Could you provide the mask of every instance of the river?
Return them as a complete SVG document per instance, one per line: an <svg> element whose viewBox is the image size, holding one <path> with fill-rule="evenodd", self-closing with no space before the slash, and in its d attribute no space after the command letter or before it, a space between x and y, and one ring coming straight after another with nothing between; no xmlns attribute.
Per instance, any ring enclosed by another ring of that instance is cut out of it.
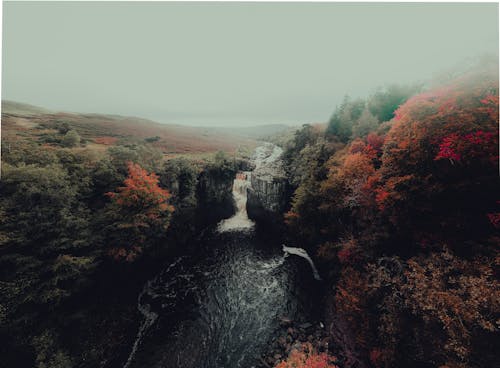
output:
<svg viewBox="0 0 500 368"><path fill-rule="evenodd" d="M219 223L217 227L207 230L196 242L197 253L177 259L152 280L148 281L138 299L138 308L144 318L127 362L123 368L183 367L190 368L242 368L257 367L261 356L280 327L280 319L305 320L312 310L314 297L311 293L316 282L307 262L298 257L286 257L290 252L284 252L279 239L258 232L246 213L246 190L251 172L240 172L236 177L232 188L237 208L234 216ZM277 157L276 149L264 150L260 148L256 150L255 161L258 166Z"/></svg>

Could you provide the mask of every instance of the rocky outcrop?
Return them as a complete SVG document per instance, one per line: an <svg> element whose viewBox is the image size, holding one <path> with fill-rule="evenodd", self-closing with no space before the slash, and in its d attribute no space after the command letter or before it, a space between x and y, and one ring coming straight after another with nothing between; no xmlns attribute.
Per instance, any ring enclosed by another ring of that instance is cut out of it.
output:
<svg viewBox="0 0 500 368"><path fill-rule="evenodd" d="M215 223L225 218L228 218L234 214L235 210L235 205L232 193L232 188L235 171L224 168L207 168L199 175L198 179L197 194L196 194L198 205L198 213L203 214L204 219L200 219L204 223Z"/></svg>
<svg viewBox="0 0 500 368"><path fill-rule="evenodd" d="M284 212L287 208L289 200L289 186L283 166L283 162L280 158L281 152L281 148L267 143L261 150L260 155L256 160L256 169L250 175L250 186L247 192L247 211L249 218L258 222L262 222L273 223L281 221Z"/></svg>
<svg viewBox="0 0 500 368"><path fill-rule="evenodd" d="M268 368L277 366L282 361L287 359L290 353L294 350L300 350L304 343L311 344L316 351L320 353L328 353L331 343L328 331L321 321L313 322L314 323L293 321L285 317L280 317L280 328L277 332L278 337L274 337L268 344L267 351L263 354L257 367L260 368Z"/></svg>

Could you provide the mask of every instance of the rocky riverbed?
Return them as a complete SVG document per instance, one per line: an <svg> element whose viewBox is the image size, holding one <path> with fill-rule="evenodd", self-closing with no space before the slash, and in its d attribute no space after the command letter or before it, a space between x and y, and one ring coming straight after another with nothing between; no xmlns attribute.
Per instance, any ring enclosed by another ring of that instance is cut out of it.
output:
<svg viewBox="0 0 500 368"><path fill-rule="evenodd" d="M303 343L310 343L317 352L328 352L331 342L327 332L323 323L319 321L312 322L294 321L286 317L280 317L280 328L275 337L271 338L268 351L261 356L259 368L266 368L273 367L283 360L286 360L291 351L295 349L300 349Z"/></svg>

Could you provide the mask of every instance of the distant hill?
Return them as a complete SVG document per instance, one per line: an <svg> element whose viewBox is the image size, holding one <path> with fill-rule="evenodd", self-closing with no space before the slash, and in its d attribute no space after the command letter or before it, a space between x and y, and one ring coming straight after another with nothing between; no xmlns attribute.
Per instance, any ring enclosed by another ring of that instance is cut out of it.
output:
<svg viewBox="0 0 500 368"><path fill-rule="evenodd" d="M183 153L201 153L221 150L229 152L235 150L241 146L253 146L256 140L251 135L226 129L194 127L171 124L164 124L141 118L116 115L55 112L42 108L22 103L7 101L2 101L2 139L38 139L45 134L49 134L61 124L66 124L73 129L90 144L104 147L122 141L147 141L161 150L164 154Z"/></svg>
<svg viewBox="0 0 500 368"><path fill-rule="evenodd" d="M1 107L2 113L10 114L27 115L31 115L44 114L51 113L51 111L40 107L28 104L17 102L6 100L2 100Z"/></svg>
<svg viewBox="0 0 500 368"><path fill-rule="evenodd" d="M273 137L277 135L283 134L291 129L296 130L296 127L292 127L287 125L281 124L268 124L266 125L261 125L245 127L233 128L220 128L221 130L225 130L233 134L237 134L242 136L260 140L266 140Z"/></svg>

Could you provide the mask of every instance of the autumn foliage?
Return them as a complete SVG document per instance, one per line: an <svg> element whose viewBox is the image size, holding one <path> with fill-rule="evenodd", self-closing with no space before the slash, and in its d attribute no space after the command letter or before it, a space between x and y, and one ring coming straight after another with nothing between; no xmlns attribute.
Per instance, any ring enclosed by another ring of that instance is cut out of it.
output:
<svg viewBox="0 0 500 368"><path fill-rule="evenodd" d="M413 97L397 109L395 120L386 138L384 154L384 172L390 175L399 171L406 172L410 171L419 173L434 168L426 165L433 159L448 158L453 161L468 160L484 157L493 163L498 161L498 152L494 148L498 143L498 96L498 82L487 75L478 74L464 76L444 87L437 88Z"/></svg>
<svg viewBox="0 0 500 368"><path fill-rule="evenodd" d="M299 347L291 351L288 359L277 364L275 368L339 368L336 364L337 360L336 358L326 353L317 353L310 343L304 343Z"/></svg>
<svg viewBox="0 0 500 368"><path fill-rule="evenodd" d="M299 183L286 219L291 229L300 228L300 234L315 234L308 248L315 253L323 275L330 275L333 291L329 292L325 307L331 326L340 321L349 325L342 337L334 326L332 334L336 342L344 347L343 355L346 367L359 366L359 360L372 367L477 367L494 365L494 337L498 332L498 316L500 292L498 286L500 207L498 192L499 185L498 72L487 69L468 73L445 84L414 95L397 107L392 121L382 122L366 135L350 137L344 146L335 148L323 165L326 175L311 177ZM342 128L343 116L335 117L335 125ZM336 143L340 139L333 135L330 139ZM308 240L302 236L301 246Z"/></svg>
<svg viewBox="0 0 500 368"><path fill-rule="evenodd" d="M109 254L118 260L133 261L142 251L143 245L151 232L163 232L167 230L170 222L170 216L174 209L169 203L171 195L168 190L159 187L159 179L157 175L153 173L149 174L137 164L130 162L128 164L128 176L124 182L124 186L117 188L117 192L109 192L105 194L111 199L114 211L121 216L114 225L117 231L122 232L128 235L127 237L120 237L120 243L112 246Z"/></svg>
<svg viewBox="0 0 500 368"><path fill-rule="evenodd" d="M491 164L496 165L498 161L498 135L493 132L485 132L483 130L479 130L463 135L453 133L443 138L439 146L439 151L434 160L448 159L452 164L457 163L470 163L471 160L482 159L490 160Z"/></svg>

